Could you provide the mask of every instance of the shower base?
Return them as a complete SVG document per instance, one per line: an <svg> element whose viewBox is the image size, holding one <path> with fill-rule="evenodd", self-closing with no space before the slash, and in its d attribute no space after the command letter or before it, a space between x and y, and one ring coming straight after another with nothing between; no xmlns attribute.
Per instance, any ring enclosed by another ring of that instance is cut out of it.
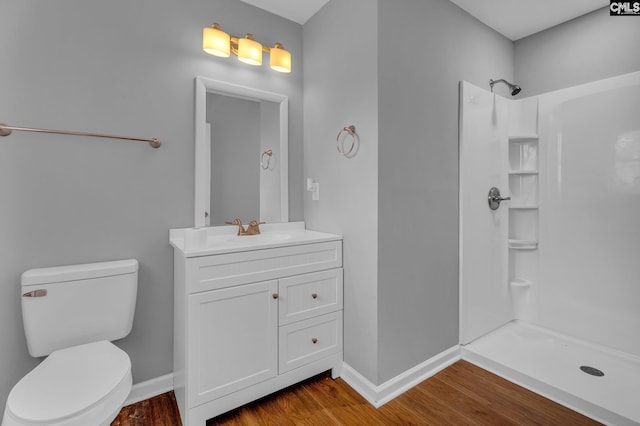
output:
<svg viewBox="0 0 640 426"><path fill-rule="evenodd" d="M462 357L470 362L607 425L640 425L640 358L583 341L540 327L520 321L513 321L462 347ZM583 371L580 367L590 367L601 371L605 376L592 375Z"/></svg>

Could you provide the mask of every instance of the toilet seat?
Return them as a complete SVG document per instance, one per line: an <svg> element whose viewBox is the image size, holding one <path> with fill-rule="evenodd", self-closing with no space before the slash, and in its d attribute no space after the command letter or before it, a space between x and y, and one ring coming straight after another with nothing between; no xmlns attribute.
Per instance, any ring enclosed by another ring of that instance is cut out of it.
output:
<svg viewBox="0 0 640 426"><path fill-rule="evenodd" d="M132 380L130 359L126 353L108 341L100 341L59 350L54 352L16 384L10 393L6 405L3 426L52 425L68 426L83 425L81 426L108 424L117 414L131 389Z"/></svg>

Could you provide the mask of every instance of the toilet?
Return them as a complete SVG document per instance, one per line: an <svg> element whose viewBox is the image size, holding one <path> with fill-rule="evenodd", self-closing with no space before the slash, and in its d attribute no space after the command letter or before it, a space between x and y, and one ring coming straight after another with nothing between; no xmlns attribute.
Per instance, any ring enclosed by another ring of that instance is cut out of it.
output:
<svg viewBox="0 0 640 426"><path fill-rule="evenodd" d="M34 357L48 356L16 384L8 395L1 426L108 426L118 414L132 387L131 363L128 354L110 342L128 336L132 326L137 292L138 272L138 260L126 260L47 268L33 269L23 273L21 285L23 322L29 353Z"/></svg>

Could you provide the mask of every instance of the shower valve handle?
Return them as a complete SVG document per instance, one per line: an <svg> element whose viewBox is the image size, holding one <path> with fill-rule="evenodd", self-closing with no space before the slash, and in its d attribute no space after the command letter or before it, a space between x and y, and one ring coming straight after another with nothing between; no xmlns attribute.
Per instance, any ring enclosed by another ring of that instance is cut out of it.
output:
<svg viewBox="0 0 640 426"><path fill-rule="evenodd" d="M498 201L498 202L511 200L511 197L494 197L493 199L494 201Z"/></svg>
<svg viewBox="0 0 640 426"><path fill-rule="evenodd" d="M497 210L499 207L501 202L511 200L511 197L501 197L501 195L499 189L495 187L492 187L489 192L488 196L488 200L489 208L492 210Z"/></svg>

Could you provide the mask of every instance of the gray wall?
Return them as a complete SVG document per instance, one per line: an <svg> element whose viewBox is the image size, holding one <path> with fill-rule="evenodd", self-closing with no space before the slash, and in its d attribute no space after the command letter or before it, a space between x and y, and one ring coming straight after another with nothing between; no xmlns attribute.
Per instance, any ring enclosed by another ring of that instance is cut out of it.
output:
<svg viewBox="0 0 640 426"><path fill-rule="evenodd" d="M30 268L135 257L140 261L140 279L136 314L132 334L118 343L132 358L135 383L172 372L172 299L173 285L172 250L167 242L169 228L193 226L194 108L194 76L199 75L286 94L290 100L290 219L302 220L302 26L235 0L174 2L169 0L59 1L7 0L2 2L4 21L0 27L0 94L0 122L17 125L103 132L126 135L161 138L165 143L158 151L143 143L21 133L0 140L0 342L0 410L11 387L39 361L28 356L22 325L19 286L20 273ZM210 57L201 51L202 28L215 20L234 36L250 32L267 45L280 41L293 53L293 72L287 75L274 72L267 67L250 67L235 60Z"/></svg>
<svg viewBox="0 0 640 426"><path fill-rule="evenodd" d="M513 43L446 0L379 0L379 143L378 264L379 382L383 382L451 347L458 343L458 84L461 79L486 87L490 78L513 78Z"/></svg>
<svg viewBox="0 0 640 426"><path fill-rule="evenodd" d="M215 94L207 93L207 122L211 124L211 191L210 222L212 226L221 225L238 217L245 223L260 217L260 168L257 162L260 150L261 120L261 102Z"/></svg>
<svg viewBox="0 0 640 426"><path fill-rule="evenodd" d="M320 181L320 201L312 202L309 193L305 199L305 219L310 228L340 233L345 236L345 361L377 385L458 343L458 113L458 80L465 79L485 85L491 77L513 78L513 44L446 0L425 1L403 1L379 0L377 9L368 1L332 0L304 26L305 76L305 176ZM340 157L334 147L337 130L354 123L360 138L359 152L351 159ZM421 57L408 49L407 42L417 35L424 44Z"/></svg>
<svg viewBox="0 0 640 426"><path fill-rule="evenodd" d="M377 371L377 264L378 124L377 59L378 55L377 12L376 2L369 0L332 0L304 25L304 105L305 175L320 182L320 201L312 201L310 192L305 193L305 219L309 228L342 234L344 238L344 295L345 299L344 338L345 361L370 380L375 382ZM354 124L361 141L357 155L349 159L340 156L336 149L336 137L339 129Z"/></svg>
<svg viewBox="0 0 640 426"><path fill-rule="evenodd" d="M563 24L519 40L515 44L515 80L523 89L519 97L528 97L576 85L640 70L640 22L637 17L623 16L609 16L609 11L606 7Z"/></svg>

